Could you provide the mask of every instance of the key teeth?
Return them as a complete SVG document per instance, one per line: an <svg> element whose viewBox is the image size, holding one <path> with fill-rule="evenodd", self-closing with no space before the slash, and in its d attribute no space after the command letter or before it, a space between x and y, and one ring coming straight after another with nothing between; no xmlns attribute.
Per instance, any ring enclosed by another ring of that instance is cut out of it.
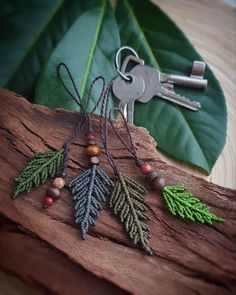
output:
<svg viewBox="0 0 236 295"><path fill-rule="evenodd" d="M201 109L201 105L200 102L194 101L193 101L198 107L198 109Z"/></svg>
<svg viewBox="0 0 236 295"><path fill-rule="evenodd" d="M177 93L173 90L171 91L165 88L166 87L161 87L161 90L159 94L157 95L164 99L171 101L171 102L176 104L194 111L197 111L202 108L200 103L196 101L192 101L184 96L181 95ZM186 106L185 104L186 101Z"/></svg>

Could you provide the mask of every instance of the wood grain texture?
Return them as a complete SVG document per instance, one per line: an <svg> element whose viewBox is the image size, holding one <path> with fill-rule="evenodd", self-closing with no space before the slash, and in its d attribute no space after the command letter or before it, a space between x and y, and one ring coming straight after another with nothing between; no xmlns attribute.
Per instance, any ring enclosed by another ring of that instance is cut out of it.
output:
<svg viewBox="0 0 236 295"><path fill-rule="evenodd" d="M42 185L28 194L22 194L15 202L10 198L13 188L13 179L35 152L59 149L78 120L79 114L75 112L59 110L53 113L44 107L33 105L18 95L2 89L0 95L1 114L0 119L0 131L1 141L0 150L1 166L0 181L1 185L0 196L1 235L0 244L0 267L5 270L20 277L25 281L35 286L47 294L130 294L141 295L176 294L178 289L183 294L233 294L236 290L236 251L235 247L236 237L236 191L218 186L191 175L162 161L157 153L154 141L143 128L132 127L132 134L140 156L157 168L166 179L168 184L191 184L191 191L211 207L213 212L226 219L225 224L215 224L211 227L180 220L168 214L160 193L149 189L146 197L151 219L149 223L152 235L151 244L154 253L152 257L144 255L142 251L134 247L123 231L117 220L106 206L94 228L90 231L86 241L80 240L80 234L73 222L73 211L71 197L68 191L64 188L62 198L48 210L42 210L42 202L48 183ZM145 186L145 181L135 166L132 158L110 129L110 147L120 164L122 171ZM78 174L84 168L88 166L84 153L85 141L80 137L71 148L68 177ZM101 159L102 166L112 177L112 172L103 153ZM126 136L122 123L118 121L115 124L122 136ZM98 134L98 117L94 121L96 134ZM98 146L102 146L98 135Z"/></svg>
<svg viewBox="0 0 236 295"><path fill-rule="evenodd" d="M232 7L225 4L217 0L197 0L199 1L179 0L175 1L171 0L154 0L153 2L159 5L176 23L184 32L198 51L209 65L220 82L226 98L228 113L228 123L226 144L209 177L207 177L190 167L179 163L163 155L162 159L187 171L220 185L225 187L236 188L236 57L236 10Z"/></svg>

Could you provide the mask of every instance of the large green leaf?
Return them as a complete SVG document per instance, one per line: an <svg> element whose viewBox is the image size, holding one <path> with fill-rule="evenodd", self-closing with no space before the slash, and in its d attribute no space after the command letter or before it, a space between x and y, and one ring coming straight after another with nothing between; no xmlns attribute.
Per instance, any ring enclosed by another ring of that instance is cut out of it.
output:
<svg viewBox="0 0 236 295"><path fill-rule="evenodd" d="M56 66L61 62L65 62L70 69L82 97L88 93L88 89L93 79L100 75L104 76L107 83L116 73L113 59L115 51L120 47L120 39L113 12L107 0L96 1L96 5L79 17L52 53L45 68L42 72L37 86L35 102L45 105L53 109L59 107L73 109L78 109L77 105L68 95L57 78L56 71ZM92 100L96 100L100 94L101 88L101 83L95 86L93 93ZM71 83L68 79L67 75L62 70L63 78L68 87L71 87Z"/></svg>
<svg viewBox="0 0 236 295"><path fill-rule="evenodd" d="M208 80L207 90L203 91L180 87L176 87L176 92L183 94L192 100L197 100L202 104L202 109L197 112L192 112L157 98L152 99L148 104L136 103L135 112L135 124L143 126L147 128L158 143L158 148L177 159L191 163L200 167L209 173L222 149L225 143L226 133L227 114L224 96L220 86L209 67L207 66L205 75ZM156 6L148 1L142 0L119 0L116 15L119 26L122 44L131 46L138 51L140 57L145 60L147 64L155 68L160 68L162 71L186 75L189 71L193 60L200 60L202 59L190 43L184 34L180 31L172 20Z"/></svg>
<svg viewBox="0 0 236 295"><path fill-rule="evenodd" d="M91 6L91 1L84 1L72 0L68 1L62 0L33 0L29 1L25 0L12 0L10 1L1 1L0 4L0 60L1 64L0 79L0 85L15 91L29 97L33 94L35 83L42 66L58 42L78 16Z"/></svg>

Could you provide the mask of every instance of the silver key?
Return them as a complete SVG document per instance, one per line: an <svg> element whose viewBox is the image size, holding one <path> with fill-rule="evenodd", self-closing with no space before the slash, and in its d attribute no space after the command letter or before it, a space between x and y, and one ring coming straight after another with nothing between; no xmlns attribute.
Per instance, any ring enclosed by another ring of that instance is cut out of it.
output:
<svg viewBox="0 0 236 295"><path fill-rule="evenodd" d="M168 83L190 87L197 88L204 88L206 87L208 82L207 79L204 79L203 76L205 69L206 64L204 62L200 61L194 61L192 67L192 69L190 77L182 75L177 75L164 73L160 73L160 79L161 83Z"/></svg>
<svg viewBox="0 0 236 295"><path fill-rule="evenodd" d="M166 100L170 101L187 108L191 110L196 111L201 108L201 104L195 101L191 101L185 97L175 93L173 89L173 85L169 83L161 83L161 73L158 71L151 68L147 66L141 65L137 65L131 70L131 74L142 78L144 82L145 86L145 90L142 96L136 100L141 102L146 103L155 96L157 96Z"/></svg>
<svg viewBox="0 0 236 295"><path fill-rule="evenodd" d="M119 76L114 80L112 88L113 90L114 95L120 100L119 107L119 108L123 113L128 123L133 123L134 103L134 101L141 97L143 94L145 90L145 85L143 79L132 74L128 74L128 78L129 76L131 80L130 82L125 81L124 79Z"/></svg>
<svg viewBox="0 0 236 295"><path fill-rule="evenodd" d="M179 85L196 88L203 88L207 87L208 80L203 78L204 73L206 64L204 62L200 61L194 61L192 65L192 68L191 73L189 77L184 75L178 75L160 72L160 79L161 83L167 83ZM132 55L128 55L124 60L121 67L121 71L122 73L126 73L130 71L130 65L133 69L134 66L139 65L144 65L144 60L143 60ZM137 65L132 65L135 64Z"/></svg>

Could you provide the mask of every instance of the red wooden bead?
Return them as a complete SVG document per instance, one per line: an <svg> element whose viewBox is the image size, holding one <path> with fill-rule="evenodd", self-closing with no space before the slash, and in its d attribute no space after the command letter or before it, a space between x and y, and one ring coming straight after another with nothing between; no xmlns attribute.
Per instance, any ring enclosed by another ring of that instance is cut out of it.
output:
<svg viewBox="0 0 236 295"><path fill-rule="evenodd" d="M49 206L51 206L54 202L54 200L50 197L45 197L44 200L44 205Z"/></svg>
<svg viewBox="0 0 236 295"><path fill-rule="evenodd" d="M95 136L92 134L90 133L86 135L86 140L89 141L95 141Z"/></svg>
<svg viewBox="0 0 236 295"><path fill-rule="evenodd" d="M146 175L149 174L152 170L151 164L150 166L149 164L144 162L145 163L141 164L140 169L142 174Z"/></svg>

